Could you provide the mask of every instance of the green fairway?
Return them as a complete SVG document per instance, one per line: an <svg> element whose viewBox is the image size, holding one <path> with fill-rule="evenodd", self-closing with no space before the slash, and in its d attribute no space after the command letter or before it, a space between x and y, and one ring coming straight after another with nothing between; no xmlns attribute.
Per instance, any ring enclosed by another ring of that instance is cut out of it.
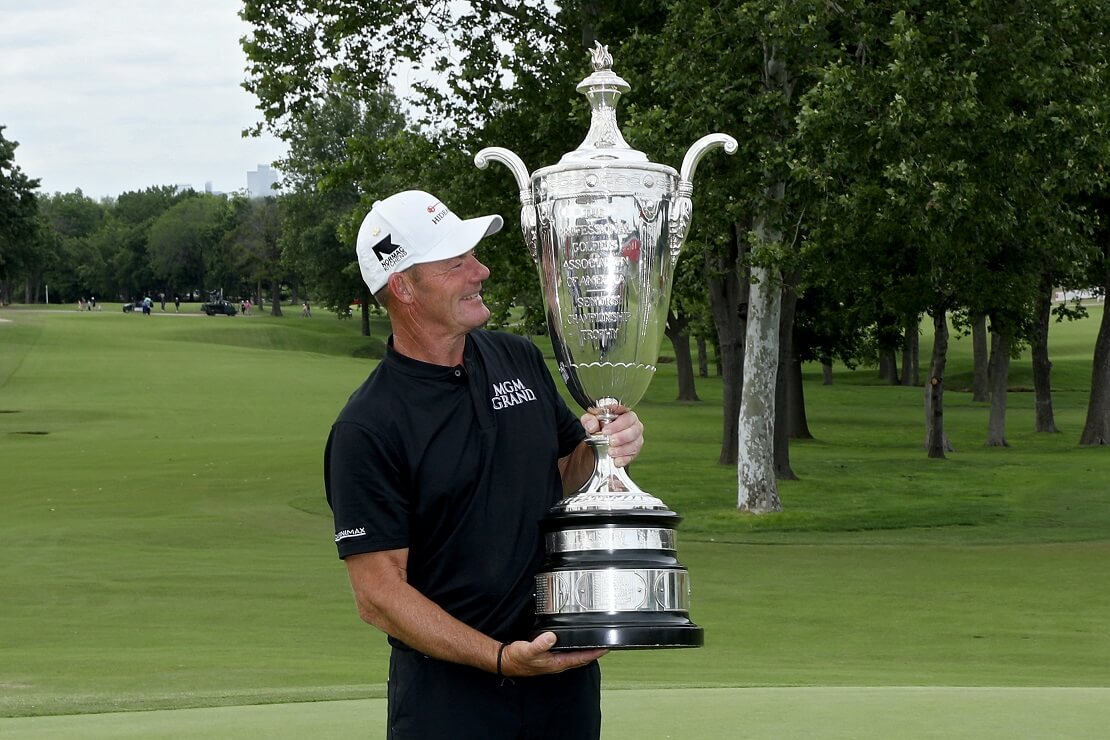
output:
<svg viewBox="0 0 1110 740"><path fill-rule="evenodd" d="M358 620L334 545L321 479L322 448L329 426L347 397L372 368L386 334L380 320L370 341L358 336L358 324L333 318L206 317L193 313L138 316L107 304L102 312L0 310L0 389L0 718L0 737L336 737L354 725L362 736L380 736L387 650L383 636ZM674 364L664 363L639 410L648 442L632 473L637 482L683 515L678 551L693 580L693 619L707 629L704 650L615 652L604 659L607 738L860 737L1093 737L1108 725L1110 674L1110 449L1077 446L1085 411L1099 307L1083 322L1052 326L1054 398L1060 435L1033 434L1029 357L1015 361L1008 400L1008 448L985 448L988 406L969 400L969 340L953 341L944 422L957 451L941 462L924 457L921 389L880 385L873 369L837 370L834 385L821 386L819 368L807 373L807 410L815 439L792 444L792 463L801 480L779 485L785 513L756 518L736 513L736 469L716 465L721 431L720 380L698 379L699 403L675 403Z"/></svg>
<svg viewBox="0 0 1110 740"><path fill-rule="evenodd" d="M741 740L745 738L804 739L817 737L833 740L959 738L982 740L1009 740L1013 738L1058 738L1102 740L1110 723L1110 689L918 687L687 689L605 691L603 733L606 740ZM51 740L76 736L88 740L147 740L154 737L178 740L300 740L304 738L381 737L385 719L385 700L372 700L229 707L0 720L0 731L25 740Z"/></svg>

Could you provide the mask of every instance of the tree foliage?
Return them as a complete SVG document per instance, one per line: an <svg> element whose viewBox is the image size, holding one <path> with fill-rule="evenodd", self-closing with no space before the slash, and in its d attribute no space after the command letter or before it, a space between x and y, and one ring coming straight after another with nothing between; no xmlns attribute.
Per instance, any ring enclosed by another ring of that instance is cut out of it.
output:
<svg viewBox="0 0 1110 740"><path fill-rule="evenodd" d="M201 286L205 289L220 289L232 279L235 273L228 254L222 247L222 239L232 214L227 201L219 196L198 195L179 202L160 215L151 226L149 239L150 263L154 276L175 291L181 286Z"/></svg>
<svg viewBox="0 0 1110 740"><path fill-rule="evenodd" d="M34 191L38 188L38 180L28 177L15 162L15 152L18 142L8 140L3 133L5 126L0 125L0 305L10 300L9 289L11 279L18 271L32 269L36 261L33 245L38 224L37 217L37 199Z"/></svg>

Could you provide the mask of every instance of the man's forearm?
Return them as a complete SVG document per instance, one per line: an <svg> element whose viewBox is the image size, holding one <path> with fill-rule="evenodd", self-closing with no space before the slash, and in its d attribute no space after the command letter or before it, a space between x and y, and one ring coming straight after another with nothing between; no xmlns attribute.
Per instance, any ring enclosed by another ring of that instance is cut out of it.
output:
<svg viewBox="0 0 1110 740"><path fill-rule="evenodd" d="M595 466L596 459L593 449L583 440L569 455L559 460L559 470L562 482L564 496L569 496L578 491L586 482L592 474Z"/></svg>
<svg viewBox="0 0 1110 740"><path fill-rule="evenodd" d="M496 657L499 643L455 618L402 579L373 583L358 583L358 570L352 570L352 583L359 612L362 619L421 653L442 660L464 664L492 672L496 670Z"/></svg>

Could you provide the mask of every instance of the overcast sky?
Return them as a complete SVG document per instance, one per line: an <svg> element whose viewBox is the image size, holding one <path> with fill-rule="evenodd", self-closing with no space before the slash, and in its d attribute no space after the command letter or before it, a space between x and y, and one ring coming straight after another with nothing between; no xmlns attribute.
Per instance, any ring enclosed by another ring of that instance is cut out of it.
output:
<svg viewBox="0 0 1110 740"><path fill-rule="evenodd" d="M237 17L237 0L0 0L0 120L5 138L19 142L15 161L29 177L41 179L40 193L68 192L78 188L94 199L154 185L188 184L201 191L209 181L215 191L230 192L246 188L246 172L283 156L284 148L275 138L243 139L240 131L260 120L253 95L241 88L246 60L237 40L250 29Z"/></svg>

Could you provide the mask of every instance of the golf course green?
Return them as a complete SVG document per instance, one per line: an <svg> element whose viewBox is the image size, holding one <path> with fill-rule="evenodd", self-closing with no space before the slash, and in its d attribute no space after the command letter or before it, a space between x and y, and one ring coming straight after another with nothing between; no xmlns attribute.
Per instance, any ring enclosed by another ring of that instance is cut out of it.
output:
<svg viewBox="0 0 1110 740"><path fill-rule="evenodd" d="M805 392L812 439L792 443L791 460L800 480L779 483L784 513L755 517L736 512L736 468L717 465L722 424L720 379L698 378L699 402L676 402L674 365L665 361L640 407L648 441L632 472L635 481L683 515L678 550L693 583L693 619L707 631L703 650L614 652L603 659L606 739L1108 737L1110 722L1110 449L1078 447L1089 389L1091 357L1102 307L1084 321L1052 325L1050 339L1057 434L1034 434L1029 351L1012 364L1006 448L985 447L988 405L971 401L970 339L953 339L946 380L945 426L956 451L943 461L925 457L922 389L887 386L873 368L835 369L833 385L821 385L820 368L807 368ZM184 304L181 313L127 314L107 303L101 312L23 308L0 309L0 738L383 738L387 648L384 637L358 619L335 544L321 479L322 445L336 414L379 357L387 328L376 318L370 340L359 336L357 323L322 313L312 318L207 317Z"/></svg>

